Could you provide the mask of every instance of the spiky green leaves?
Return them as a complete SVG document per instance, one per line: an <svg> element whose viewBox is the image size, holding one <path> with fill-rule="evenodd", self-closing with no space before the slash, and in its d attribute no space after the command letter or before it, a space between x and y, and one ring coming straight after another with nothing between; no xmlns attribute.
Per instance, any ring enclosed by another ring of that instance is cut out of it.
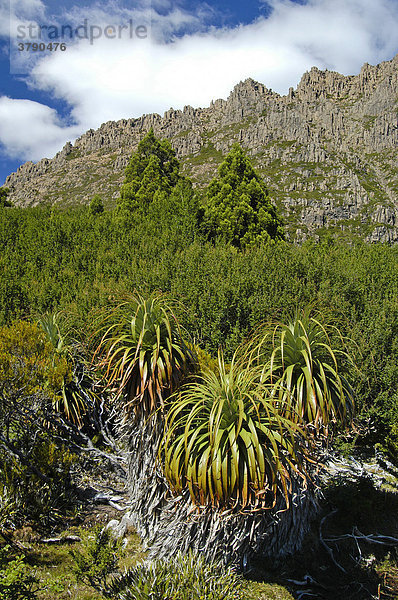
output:
<svg viewBox="0 0 398 600"><path fill-rule="evenodd" d="M88 583L105 597L120 600L241 600L244 596L243 580L230 569L224 569L218 564L211 563L201 554L195 554L191 551L186 554L179 553L164 560L146 561L135 565L121 573L115 574L115 567L110 576L110 567L106 576L99 579L96 574L101 568L100 560L102 556L98 551L95 556L90 547L92 556L91 563L86 560L76 552L72 553L77 565L77 571L79 578ZM116 546L114 541L109 540L108 545ZM95 578L90 577L90 571L95 573ZM89 569L83 569L88 562Z"/></svg>
<svg viewBox="0 0 398 600"><path fill-rule="evenodd" d="M234 357L229 372L219 356L219 373L207 372L200 379L185 386L171 405L167 419L167 428L162 449L166 476L174 492L180 494L187 487L192 500L197 506L212 505L221 509L248 511L273 507L281 494L288 506L292 479L299 476L306 480L306 464L309 459L308 450L312 432L326 431L326 427L330 422L350 420L354 410L353 393L344 375L344 369L350 362L348 354L341 350L335 350L327 329L320 322L306 314L301 318L296 318L291 324L269 327L250 344L240 349L241 359Z"/></svg>
<svg viewBox="0 0 398 600"><path fill-rule="evenodd" d="M94 382L85 364L85 359L77 350L76 345L67 341L67 335L62 335L60 326L61 318L60 313L46 313L39 318L38 325L44 333L47 341L52 350L52 359L53 365L57 362L64 361L64 371L58 385L58 389L54 399L54 406L55 410L65 415L67 419L79 427L83 425L85 415L97 401L97 397L94 391ZM52 387L56 385L55 381L51 381Z"/></svg>
<svg viewBox="0 0 398 600"><path fill-rule="evenodd" d="M318 430L332 422L338 420L344 423L352 418L354 410L353 391L345 376L345 370L352 362L347 353L334 347L327 329L316 319L304 314L302 318L298 317L288 325L278 324L264 334L260 339L258 346L261 355L266 350L271 350L271 356L266 361L261 378L273 387L273 396L279 401L279 410L291 420L302 420L306 423L311 424Z"/></svg>
<svg viewBox="0 0 398 600"><path fill-rule="evenodd" d="M162 296L158 295L145 299L138 294L134 294L111 309L107 309L103 317L101 342L96 352L100 357L99 366L105 373L107 387L113 391L118 399L123 397L124 408L127 415L134 414L136 418L140 415L148 416L164 405L164 400L175 391L189 371L193 369L195 363L193 355L184 342L179 325L172 311Z"/></svg>
<svg viewBox="0 0 398 600"><path fill-rule="evenodd" d="M185 386L169 410L163 448L165 474L174 492L179 493L187 486L193 503L200 506L211 504L222 509L250 511L273 506L279 493L283 494L288 505L291 473L301 474L305 480L303 455L305 446L305 437L298 427L278 413L270 398L269 389L260 382L258 369L240 362L234 357L228 373L221 355L219 357L219 374L208 372L199 380Z"/></svg>
<svg viewBox="0 0 398 600"><path fill-rule="evenodd" d="M45 334L47 340L51 345L56 353L60 355L65 351L65 344L64 339L60 332L59 323L59 313L47 313L38 318L38 324Z"/></svg>

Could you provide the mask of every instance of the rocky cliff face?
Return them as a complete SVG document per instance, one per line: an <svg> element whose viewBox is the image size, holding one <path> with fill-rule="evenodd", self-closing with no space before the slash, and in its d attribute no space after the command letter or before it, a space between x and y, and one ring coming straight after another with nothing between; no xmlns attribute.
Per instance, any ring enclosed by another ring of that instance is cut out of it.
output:
<svg viewBox="0 0 398 600"><path fill-rule="evenodd" d="M97 131L89 130L72 145L68 143L52 160L44 159L36 164L28 162L7 178L6 185L11 189L11 201L24 206L42 203L88 203L96 192L109 202L117 197L129 156L151 126L157 136L168 138L176 150L184 171L199 186L205 185L215 173L218 164L234 142L238 141L250 155L255 166L267 182L271 196L283 211L291 237L300 241L326 227L358 233L371 241L398 242L398 54L394 59L376 66L365 64L358 75L345 77L337 73L313 68L303 76L296 90L290 89L288 95L281 96L251 79L239 83L226 100L216 100L207 108L197 110L187 105L182 111L170 109L162 117L155 114L103 124Z"/></svg>

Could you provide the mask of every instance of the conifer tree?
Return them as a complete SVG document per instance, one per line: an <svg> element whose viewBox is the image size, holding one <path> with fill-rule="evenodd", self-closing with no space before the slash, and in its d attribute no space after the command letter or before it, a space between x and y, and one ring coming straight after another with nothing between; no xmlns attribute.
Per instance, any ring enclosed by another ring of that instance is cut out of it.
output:
<svg viewBox="0 0 398 600"><path fill-rule="evenodd" d="M91 215L95 215L102 214L104 211L104 207L102 199L100 195L96 194L91 201L89 207L89 211Z"/></svg>
<svg viewBox="0 0 398 600"><path fill-rule="evenodd" d="M145 213L156 194L163 193L169 194L182 178L179 174L179 162L175 156L175 152L167 140L157 140L152 128L138 145L138 149L132 155L125 172L125 181L121 188L120 198L118 202L118 210L129 213L138 211Z"/></svg>
<svg viewBox="0 0 398 600"><path fill-rule="evenodd" d="M12 206L11 202L7 199L9 194L9 189L4 187L0 187L0 207L10 207Z"/></svg>
<svg viewBox="0 0 398 600"><path fill-rule="evenodd" d="M239 145L235 144L218 169L218 176L211 181L206 191L206 204L203 209L203 229L208 238L213 241L217 239L229 243L238 248L244 248L251 245L271 240L284 239L282 220L277 215L276 207L270 201L267 190L263 181L253 168L249 159Z"/></svg>

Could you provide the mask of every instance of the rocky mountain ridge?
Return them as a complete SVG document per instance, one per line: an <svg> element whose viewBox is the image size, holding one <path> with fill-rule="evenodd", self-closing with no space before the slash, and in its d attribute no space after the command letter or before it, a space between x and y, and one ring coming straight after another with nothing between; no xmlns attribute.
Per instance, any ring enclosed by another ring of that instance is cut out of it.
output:
<svg viewBox="0 0 398 600"><path fill-rule="evenodd" d="M207 108L194 108L187 106L182 110L169 109L162 116L154 114L102 124L99 129L86 132L73 145L69 143L52 159L43 159L36 164L28 162L8 177L5 184L11 191L10 199L16 204L24 206L42 203L87 203L97 192L109 203L117 197L129 157L149 128L153 127L156 136L170 139L184 170L198 187L205 185L214 174L218 165L233 143L238 141L251 157L253 163L267 183L271 196L283 211L290 236L297 241L330 228L358 234L370 241L398 242L398 55L392 59L375 66L365 64L358 75L347 76L314 67L303 76L296 90L290 89L287 95L283 97L250 78L236 85L227 100L217 99Z"/></svg>

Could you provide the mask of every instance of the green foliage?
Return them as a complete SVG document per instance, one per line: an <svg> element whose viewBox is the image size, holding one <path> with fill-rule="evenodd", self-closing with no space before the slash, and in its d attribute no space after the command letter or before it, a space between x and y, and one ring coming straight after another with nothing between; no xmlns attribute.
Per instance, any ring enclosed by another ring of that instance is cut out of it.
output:
<svg viewBox="0 0 398 600"><path fill-rule="evenodd" d="M35 432L36 439L32 439L33 431L29 428L30 440L17 439L19 452L29 455L29 462L35 466L35 472L30 468L29 464L25 464L20 460L10 458L4 452L0 452L0 485L3 491L0 495L4 500L8 500L7 515L7 529L13 529L16 525L20 526L27 522L37 523L41 527L52 526L62 521L65 515L72 510L76 498L71 482L71 468L76 459L65 447L59 448L42 434Z"/></svg>
<svg viewBox="0 0 398 600"><path fill-rule="evenodd" d="M62 361L67 366L54 399L54 407L57 412L61 412L68 420L80 427L84 424L84 416L97 404L97 397L94 391L94 380L85 363L87 362L78 347L77 343L69 340L67 334L63 335L60 328L61 317L60 313L47 313L38 319L38 325L43 331L52 349L52 364Z"/></svg>
<svg viewBox="0 0 398 600"><path fill-rule="evenodd" d="M263 381L271 383L273 396L277 398L280 409L288 418L294 420L298 419L310 424L318 431L333 421L347 422L351 420L354 412L354 393L344 374L344 367L351 366L351 371L355 370L351 358L340 347L334 348L327 329L317 319L310 317L308 311L286 325L281 323L274 326L270 325L265 333L259 336L257 351L265 364L262 374ZM338 336L341 347L344 343L337 329L333 328L332 333ZM267 352L271 350L269 358Z"/></svg>
<svg viewBox="0 0 398 600"><path fill-rule="evenodd" d="M170 144L167 140L158 140L151 129L144 139L139 143L137 151L133 152L129 163L126 169L126 177L121 189L115 212L114 222L123 227L128 227L145 230L145 236L156 237L162 232L172 245L173 231L178 230L181 235L186 235L187 241L195 237L197 224L198 202L190 181L179 174L180 165Z"/></svg>
<svg viewBox="0 0 398 600"><path fill-rule="evenodd" d="M371 302L365 304L361 321L356 325L355 334L359 339L362 365L361 369L364 375L358 382L359 409L363 426L368 433L368 442L373 443L379 443L382 449L390 454L394 458L398 457L398 307L397 298L392 278L390 288L386 286L383 302L378 301L377 296L383 292L378 290ZM384 263L382 268L389 268ZM362 335L358 336L358 329ZM363 330L367 331L364 336Z"/></svg>
<svg viewBox="0 0 398 600"><path fill-rule="evenodd" d="M258 245L266 241L278 239L283 239L283 232L282 223L277 215L275 207L268 198L268 193L260 177L254 170L240 146L236 144L219 167L218 172L218 177L212 180L207 190L203 218L203 229L210 240L219 240L229 243L238 248L244 248L254 244Z"/></svg>
<svg viewBox="0 0 398 600"><path fill-rule="evenodd" d="M0 324L9 323L14 319L61 310L72 313L78 325L90 329L91 309L105 306L113 296L141 288L147 295L159 289L177 299L176 315L183 326L202 348L214 356L221 345L224 349L226 360L230 360L238 345L265 321L286 321L299 308L315 304L321 315L329 315L344 337L352 340L347 346L358 368L354 381L357 413L367 437L360 438L370 444L382 443L392 457L397 456L398 436L396 432L398 375L398 247L354 241L335 243L331 237L320 243L308 242L300 246L285 242L248 248L241 253L229 244L218 243L214 246L201 240L197 233L195 217L189 203L195 200L186 193L179 204L166 206L159 201L159 210L134 221L134 227L126 227L116 223L109 210L98 219L93 219L85 207L63 210L40 208L13 208L2 211L0 224Z"/></svg>
<svg viewBox="0 0 398 600"><path fill-rule="evenodd" d="M195 356L196 354L198 364L198 368L199 372L204 373L208 371L218 372L219 364L217 359L213 358L211 354L196 344L188 344L188 346L193 352Z"/></svg>
<svg viewBox="0 0 398 600"><path fill-rule="evenodd" d="M270 396L270 389L261 383L259 370L245 361L239 362L235 355L227 373L222 355L219 355L219 373L206 372L199 381L186 385L169 409L163 452L165 475L177 495L187 486L193 502L198 506L211 505L224 509L236 509L249 512L274 506L279 494L283 495L288 507L289 495L290 473L299 474L305 483L304 457L305 439L299 428L279 414Z"/></svg>
<svg viewBox="0 0 398 600"><path fill-rule="evenodd" d="M59 325L58 326L59 315L56 313L47 313L39 318L38 323L39 327L43 330L48 341L53 348L56 354L62 355L64 351L65 342L60 332Z"/></svg>
<svg viewBox="0 0 398 600"><path fill-rule="evenodd" d="M41 600L68 600L94 600L106 597L112 597L112 592L116 593L116 586L120 593L129 594L128 588L125 584L124 573L130 571L130 567L144 560L144 554L137 536L129 537L126 549L121 552L116 550L120 558L119 564L113 567L111 558L106 592L95 591L92 586L86 584L82 581L77 582L73 574L78 569L75 561L71 555L70 548L64 544L49 545L31 542L33 551L29 557L29 564L39 582L40 589L39 596ZM236 593L238 588L242 590L239 600L292 600L292 596L283 588L277 585L241 580L234 576ZM201 584L202 559L198 557L198 561L193 558L192 570L189 567L190 561L182 558L180 564L190 572L181 585L179 600L201 599L192 595L191 582L193 587ZM231 576L226 575L226 571L212 566L210 570L206 569L203 575L210 575L207 589L217 589L216 599L223 598L223 581L227 590L231 582ZM83 541L73 544L73 553L88 556L87 547L93 544L96 529L84 528L78 532ZM139 575L144 581L148 581L149 577L146 573L147 565L139 565L140 569ZM86 566L90 571L93 565L90 561ZM227 593L226 600L232 600L231 593ZM222 581L217 585L218 577ZM183 585L186 581L190 585ZM110 539L111 544L115 543Z"/></svg>
<svg viewBox="0 0 398 600"><path fill-rule="evenodd" d="M96 194L91 201L89 205L89 210L90 214L94 216L97 215L102 214L104 211L104 207L102 199L100 195Z"/></svg>
<svg viewBox="0 0 398 600"><path fill-rule="evenodd" d="M117 571L121 550L121 541L114 538L109 530L97 526L92 535L87 539L84 547L79 551L70 551L75 564L74 570L77 580L88 584L98 591L103 592L107 589L107 585L109 576Z"/></svg>
<svg viewBox="0 0 398 600"><path fill-rule="evenodd" d="M18 389L23 389L25 395L34 394L44 389L51 397L55 397L62 384L63 378L67 376L68 368L66 361L62 356L54 358L51 346L46 340L44 335L36 325L23 321L17 321L11 325L0 328L0 390L4 396L12 394Z"/></svg>
<svg viewBox="0 0 398 600"><path fill-rule="evenodd" d="M147 417L159 408L163 408L165 399L177 389L185 377L195 366L194 356L185 343L177 320L165 298L158 294L145 299L136 293L112 308L105 308L101 329L102 338L96 353L101 356L98 367L104 371L108 387L114 390L117 398L123 396L123 405L126 416L133 414L136 419L142 415Z"/></svg>
<svg viewBox="0 0 398 600"><path fill-rule="evenodd" d="M25 564L23 556L13 557L11 548L8 545L0 549L0 600L34 600L38 598L37 594L38 588L35 576L31 574Z"/></svg>
<svg viewBox="0 0 398 600"><path fill-rule="evenodd" d="M43 525L56 522L61 511L70 506L74 495L70 479L70 470L74 457L61 445L54 443L48 423L61 385L67 372L67 364L63 357L55 356L51 344L46 340L43 332L34 324L18 321L11 325L0 327L0 476L1 504L12 502L14 514L9 526L22 523L27 519L35 520Z"/></svg>
<svg viewBox="0 0 398 600"><path fill-rule="evenodd" d="M188 244L197 237L197 223L199 207L198 199L189 180L181 178L177 184L169 191L158 191L154 196L148 208L146 215L141 217L145 228L146 234L150 237L157 237L161 234L164 240L168 239L168 244L173 248L173 232L178 231L180 236L185 238Z"/></svg>
<svg viewBox="0 0 398 600"><path fill-rule="evenodd" d="M4 533L11 530L15 528L16 519L18 518L18 505L15 499L10 492L10 491L2 480L0 490L0 536L4 538Z"/></svg>
<svg viewBox="0 0 398 600"><path fill-rule="evenodd" d="M9 194L9 189L4 187L0 187L0 208L9 207L13 206L12 205L12 204L7 198Z"/></svg>
<svg viewBox="0 0 398 600"><path fill-rule="evenodd" d="M179 163L171 146L167 140L158 140L151 129L138 145L138 149L132 155L125 172L125 180L122 186L118 208L119 215L136 211L145 213L157 193L169 194L182 178L179 174Z"/></svg>
<svg viewBox="0 0 398 600"><path fill-rule="evenodd" d="M157 561L139 564L131 568L111 581L106 591L108 597L117 600L239 600L243 598L242 583L239 577L230 571L222 569L212 564L206 563L203 557L190 553L186 555L178 555L166 561Z"/></svg>

